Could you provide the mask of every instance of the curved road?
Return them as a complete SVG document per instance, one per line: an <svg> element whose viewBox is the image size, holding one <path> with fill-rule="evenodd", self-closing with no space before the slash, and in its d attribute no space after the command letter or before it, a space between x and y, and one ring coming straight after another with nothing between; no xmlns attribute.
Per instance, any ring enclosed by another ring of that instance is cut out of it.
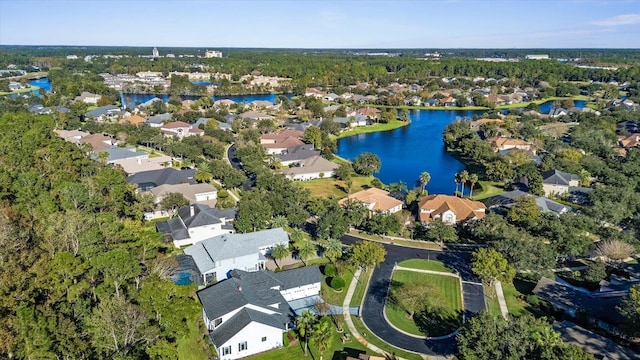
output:
<svg viewBox="0 0 640 360"><path fill-rule="evenodd" d="M479 284L479 280L470 270L470 253L457 251L435 251L383 244L387 252L386 260L375 269L374 269L361 311L363 321L370 330L383 340L399 348L429 355L451 355L457 352L456 340L454 336L445 339L437 340L419 339L400 332L389 325L383 315L385 301L393 268L395 264L407 259L420 258L437 260L452 268L457 270L463 281L464 315L466 319L485 309L485 304L483 287ZM341 238L344 244L351 245L362 239L346 235Z"/></svg>
<svg viewBox="0 0 640 360"><path fill-rule="evenodd" d="M235 144L233 144L227 149L227 153L226 155L228 160L232 167L233 167L244 172L247 177L247 181L242 185L242 189L246 191L250 190L255 184L255 177L247 173L242 165L242 164L235 154Z"/></svg>

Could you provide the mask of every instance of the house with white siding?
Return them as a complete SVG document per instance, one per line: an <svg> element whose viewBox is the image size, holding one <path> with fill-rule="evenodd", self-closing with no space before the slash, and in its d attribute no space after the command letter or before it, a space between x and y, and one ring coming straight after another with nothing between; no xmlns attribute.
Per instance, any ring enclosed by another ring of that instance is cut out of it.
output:
<svg viewBox="0 0 640 360"><path fill-rule="evenodd" d="M282 346L283 333L293 326L296 314L289 302L310 297L317 297L320 291L322 277L318 266L308 266L302 268L275 273L270 271L248 272L240 270L232 270L228 279L198 291L197 295L203 307L203 317L211 339L216 348L220 360L232 360L271 350Z"/></svg>
<svg viewBox="0 0 640 360"><path fill-rule="evenodd" d="M163 222L156 223L157 230L171 236L174 246L179 247L196 244L197 242L224 234L230 234L236 232L231 222L235 219L236 209L231 209L221 210L216 208L212 208L205 204L193 204L188 206L180 208L177 217ZM208 192L212 198L215 195L210 192ZM205 198L208 195L204 194Z"/></svg>

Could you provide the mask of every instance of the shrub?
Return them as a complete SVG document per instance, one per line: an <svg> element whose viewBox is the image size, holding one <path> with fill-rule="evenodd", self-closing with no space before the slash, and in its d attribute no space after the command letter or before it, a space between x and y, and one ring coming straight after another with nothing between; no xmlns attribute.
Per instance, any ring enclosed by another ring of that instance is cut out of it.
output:
<svg viewBox="0 0 640 360"><path fill-rule="evenodd" d="M326 264L324 267L323 271L324 275L328 277L332 277L336 275L337 269L333 264Z"/></svg>
<svg viewBox="0 0 640 360"><path fill-rule="evenodd" d="M331 281L330 285L333 289L337 291L341 291L344 287L345 285L345 281L343 278L336 276L331 279Z"/></svg>

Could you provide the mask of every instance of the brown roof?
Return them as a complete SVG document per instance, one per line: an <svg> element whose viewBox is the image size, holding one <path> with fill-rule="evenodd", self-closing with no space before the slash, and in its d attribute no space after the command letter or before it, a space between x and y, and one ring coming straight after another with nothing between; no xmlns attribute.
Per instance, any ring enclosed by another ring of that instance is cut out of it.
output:
<svg viewBox="0 0 640 360"><path fill-rule="evenodd" d="M388 195L390 192L376 188L371 188L354 193L347 198L341 199L338 204L343 205L349 200L355 200L364 203L373 211L379 210L380 211L388 211L402 204L403 202Z"/></svg>
<svg viewBox="0 0 640 360"><path fill-rule="evenodd" d="M117 143L110 137L106 136L102 134L90 134L78 140L79 144L87 143L91 145L93 150L97 152L105 150L113 147Z"/></svg>
<svg viewBox="0 0 640 360"><path fill-rule="evenodd" d="M161 128L165 129L182 128L190 128L191 125L187 123L180 121L173 121L175 122L170 122L163 125Z"/></svg>
<svg viewBox="0 0 640 360"><path fill-rule="evenodd" d="M439 102L442 104L450 103L454 101L455 99L453 97L449 96L450 97L441 98Z"/></svg>
<svg viewBox="0 0 640 360"><path fill-rule="evenodd" d="M619 138L620 145L625 148L629 148L636 147L640 146L640 133L633 133L629 135L622 137Z"/></svg>
<svg viewBox="0 0 640 360"><path fill-rule="evenodd" d="M282 174L293 176L303 174L313 173L318 172L323 172L328 173L335 170L340 166L330 161L325 159L319 155L316 155L298 162L301 165L298 167L292 167L285 170Z"/></svg>
<svg viewBox="0 0 640 360"><path fill-rule="evenodd" d="M380 110L376 108L364 108L357 110L357 113L361 114L361 115L370 117L375 116L376 116L381 113L381 110Z"/></svg>
<svg viewBox="0 0 640 360"><path fill-rule="evenodd" d="M520 139L516 139L504 137L495 137L487 139L492 145L499 149L503 149L504 146L532 146L532 145L525 141Z"/></svg>
<svg viewBox="0 0 640 360"><path fill-rule="evenodd" d="M136 125L137 125L146 121L146 118L142 116L136 114L127 118L120 119L119 122L121 124L130 123Z"/></svg>
<svg viewBox="0 0 640 360"><path fill-rule="evenodd" d="M265 134L260 137L261 143L265 148L292 148L305 144L301 139L303 137L304 133L300 131L287 129L278 133L273 133Z"/></svg>
<svg viewBox="0 0 640 360"><path fill-rule="evenodd" d="M477 218L478 219L484 218L486 206L480 202L454 196L446 195L431 195L421 199L419 206L421 210L433 210L429 213L420 212L420 222L429 222L448 210L451 210L456 216L456 222Z"/></svg>

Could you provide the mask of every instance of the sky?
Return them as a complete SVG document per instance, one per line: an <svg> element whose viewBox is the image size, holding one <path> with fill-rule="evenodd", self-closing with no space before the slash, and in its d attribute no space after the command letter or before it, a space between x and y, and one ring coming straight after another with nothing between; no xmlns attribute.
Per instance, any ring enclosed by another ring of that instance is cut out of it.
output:
<svg viewBox="0 0 640 360"><path fill-rule="evenodd" d="M331 1L299 0L295 1L245 0L185 0L181 1L167 0L0 0L0 45L66 45L111 46L201 47L210 48L246 47L259 48L584 48L640 48L640 0L400 0L392 1L358 0Z"/></svg>

